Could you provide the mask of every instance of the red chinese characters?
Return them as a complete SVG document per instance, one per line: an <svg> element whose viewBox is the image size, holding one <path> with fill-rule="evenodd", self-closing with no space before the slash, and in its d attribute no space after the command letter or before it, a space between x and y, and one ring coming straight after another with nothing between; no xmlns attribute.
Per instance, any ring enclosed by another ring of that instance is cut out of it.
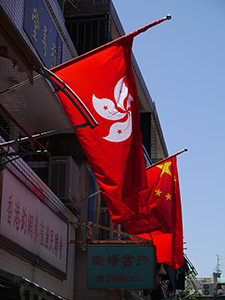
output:
<svg viewBox="0 0 225 300"><path fill-rule="evenodd" d="M135 257L128 254L126 254L126 255L121 257L124 259L123 264L124 267L132 267L133 260Z"/></svg>
<svg viewBox="0 0 225 300"><path fill-rule="evenodd" d="M103 263L104 257L101 255L94 255L92 258L92 265L98 265L103 266L106 264Z"/></svg>
<svg viewBox="0 0 225 300"><path fill-rule="evenodd" d="M149 259L148 256L144 255L143 256L139 255L137 255L137 259L138 261L137 266L141 264L142 260L144 262L144 266L146 266L146 262L150 260Z"/></svg>
<svg viewBox="0 0 225 300"><path fill-rule="evenodd" d="M144 266L145 267L146 266L146 262L150 260L147 255L137 255L136 257L129 254L127 254L123 256L122 255L120 259L118 256L118 254L114 254L112 255L108 255L106 259L108 263L108 266L112 266L113 267L117 266L117 262L121 259L122 259L123 267L133 267L133 264L137 264L135 265L138 266L142 263ZM105 258L103 255L93 255L92 258L92 265L99 266L105 266L104 262Z"/></svg>
<svg viewBox="0 0 225 300"><path fill-rule="evenodd" d="M109 255L107 258L108 265L109 267L111 263L113 265L111 266L116 266L117 264L117 262L119 259L117 254L111 256Z"/></svg>
<svg viewBox="0 0 225 300"><path fill-rule="evenodd" d="M6 210L7 218L7 225L13 227L18 233L22 233L34 243L39 245L47 250L51 253L57 258L62 259L62 253L64 245L63 244L63 240L62 235L57 232L54 232L54 229L49 227L51 226L48 223L41 219L41 217L37 214L33 214L19 201L14 202L11 194L8 200L8 205Z"/></svg>

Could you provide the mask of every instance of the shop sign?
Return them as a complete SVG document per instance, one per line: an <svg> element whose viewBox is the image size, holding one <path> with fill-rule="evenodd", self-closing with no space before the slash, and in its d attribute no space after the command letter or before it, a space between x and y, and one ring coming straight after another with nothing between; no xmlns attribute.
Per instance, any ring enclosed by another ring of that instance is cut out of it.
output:
<svg viewBox="0 0 225 300"><path fill-rule="evenodd" d="M89 245L88 250L88 265L87 288L114 288L118 289L122 288L145 289L155 289L155 265L156 259L155 250L155 246L151 245Z"/></svg>
<svg viewBox="0 0 225 300"><path fill-rule="evenodd" d="M5 168L1 175L2 177L1 185L0 230L0 235L10 241L24 249L29 253L36 256L40 260L46 262L63 273L66 274L67 248L67 241L68 225L55 213L33 192L21 181L12 173L6 168ZM23 255L26 252L22 251Z"/></svg>
<svg viewBox="0 0 225 300"><path fill-rule="evenodd" d="M24 25L24 29L30 40L40 56L44 63L47 68L52 68L62 63L62 46L63 44L59 34L45 5L42 0L26 0L25 2Z"/></svg>

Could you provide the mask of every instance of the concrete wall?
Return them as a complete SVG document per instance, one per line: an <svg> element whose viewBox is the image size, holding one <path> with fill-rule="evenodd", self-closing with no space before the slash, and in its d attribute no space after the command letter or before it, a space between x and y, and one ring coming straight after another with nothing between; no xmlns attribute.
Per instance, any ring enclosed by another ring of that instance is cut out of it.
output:
<svg viewBox="0 0 225 300"><path fill-rule="evenodd" d="M76 254L75 274L74 279L75 277L74 290L75 288L74 295L74 299L79 300L93 300L108 299L108 290L92 289L87 289L86 287L87 273L87 251L77 251Z"/></svg>

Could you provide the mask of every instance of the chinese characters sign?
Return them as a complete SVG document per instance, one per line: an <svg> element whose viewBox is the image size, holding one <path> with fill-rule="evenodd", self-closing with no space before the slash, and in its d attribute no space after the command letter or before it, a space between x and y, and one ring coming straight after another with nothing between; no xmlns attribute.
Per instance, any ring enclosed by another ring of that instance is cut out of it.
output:
<svg viewBox="0 0 225 300"><path fill-rule="evenodd" d="M66 223L62 220L45 204L24 184L7 169L4 169L3 174L1 202L0 234L30 252L39 257L64 273L66 273L67 243L67 231L68 227Z"/></svg>
<svg viewBox="0 0 225 300"><path fill-rule="evenodd" d="M151 289L155 288L155 247L152 245L112 245L102 246L96 245L89 245L88 252L88 265L87 288L123 288L146 289Z"/></svg>
<svg viewBox="0 0 225 300"><path fill-rule="evenodd" d="M45 64L47 68L51 68L57 65L61 64L62 59L62 41L48 12L42 0L26 0L25 7L24 24L24 28L29 38L39 54Z"/></svg>

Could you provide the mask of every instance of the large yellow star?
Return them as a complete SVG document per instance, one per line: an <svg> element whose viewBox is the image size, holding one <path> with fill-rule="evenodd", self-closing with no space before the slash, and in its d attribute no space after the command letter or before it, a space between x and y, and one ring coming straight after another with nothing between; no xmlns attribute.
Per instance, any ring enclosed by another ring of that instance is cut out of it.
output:
<svg viewBox="0 0 225 300"><path fill-rule="evenodd" d="M166 200L171 200L171 195L169 193L165 196L166 198Z"/></svg>
<svg viewBox="0 0 225 300"><path fill-rule="evenodd" d="M160 177L165 173L166 173L172 176L171 172L170 172L169 168L171 164L171 162L165 162L165 163L161 165L157 165L158 168L162 169L160 176Z"/></svg>

